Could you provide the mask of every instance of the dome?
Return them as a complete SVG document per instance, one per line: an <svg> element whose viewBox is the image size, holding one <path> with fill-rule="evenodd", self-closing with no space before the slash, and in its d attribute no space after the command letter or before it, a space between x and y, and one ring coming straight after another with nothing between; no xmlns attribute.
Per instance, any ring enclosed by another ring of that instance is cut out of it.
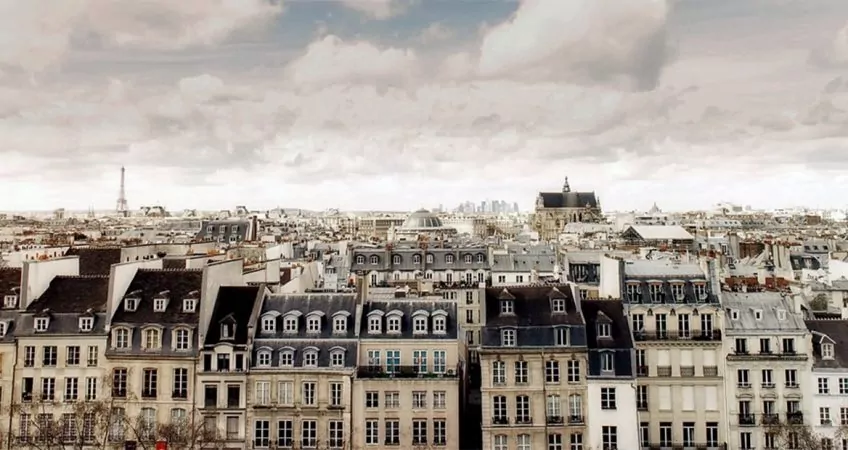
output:
<svg viewBox="0 0 848 450"><path fill-rule="evenodd" d="M434 214L426 210L422 209L412 213L403 224L401 228L408 229L419 229L438 228L442 228L443 226L441 219Z"/></svg>

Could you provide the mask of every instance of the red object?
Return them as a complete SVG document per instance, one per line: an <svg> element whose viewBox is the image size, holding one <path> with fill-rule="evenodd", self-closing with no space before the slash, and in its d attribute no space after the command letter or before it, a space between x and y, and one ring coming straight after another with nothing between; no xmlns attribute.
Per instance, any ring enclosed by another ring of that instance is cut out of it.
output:
<svg viewBox="0 0 848 450"><path fill-rule="evenodd" d="M168 446L166 441L157 441L155 446L155 450L167 450Z"/></svg>

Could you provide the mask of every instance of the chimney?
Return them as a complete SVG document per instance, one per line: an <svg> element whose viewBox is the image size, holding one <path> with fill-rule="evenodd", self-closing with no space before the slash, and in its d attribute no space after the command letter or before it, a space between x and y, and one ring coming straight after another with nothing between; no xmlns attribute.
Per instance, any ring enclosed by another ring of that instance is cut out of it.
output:
<svg viewBox="0 0 848 450"><path fill-rule="evenodd" d="M365 280L365 277L357 274L356 281L357 303L361 304L365 302L367 298L368 294L368 285Z"/></svg>
<svg viewBox="0 0 848 450"><path fill-rule="evenodd" d="M710 288L710 292L714 295L720 295L721 289L721 285L717 268L716 262L714 258L710 258L707 262L707 274L709 282Z"/></svg>

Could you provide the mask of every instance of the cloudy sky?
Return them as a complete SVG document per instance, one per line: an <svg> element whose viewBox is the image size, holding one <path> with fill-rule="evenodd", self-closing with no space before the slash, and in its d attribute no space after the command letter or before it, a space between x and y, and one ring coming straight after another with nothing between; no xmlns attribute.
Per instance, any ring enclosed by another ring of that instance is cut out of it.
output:
<svg viewBox="0 0 848 450"><path fill-rule="evenodd" d="M288 207L360 209L406 209L490 198L516 201L529 209L538 190L558 190L567 175L573 189L597 191L605 209L648 209L653 202L672 210L700 208L725 200L766 208L799 205L843 207L848 186L848 1L839 0L149 0L0 0L0 210L114 208L121 165L126 165L130 208L159 203L169 208Z"/></svg>

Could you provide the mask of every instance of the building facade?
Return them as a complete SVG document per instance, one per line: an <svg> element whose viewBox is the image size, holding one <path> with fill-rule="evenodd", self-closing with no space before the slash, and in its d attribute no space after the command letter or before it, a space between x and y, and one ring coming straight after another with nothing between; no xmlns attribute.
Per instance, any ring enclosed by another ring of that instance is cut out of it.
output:
<svg viewBox="0 0 848 450"><path fill-rule="evenodd" d="M848 320L807 320L806 324L811 333L813 361L812 377L817 385L813 394L811 423L814 433L822 438L822 447L838 450L848 449Z"/></svg>

